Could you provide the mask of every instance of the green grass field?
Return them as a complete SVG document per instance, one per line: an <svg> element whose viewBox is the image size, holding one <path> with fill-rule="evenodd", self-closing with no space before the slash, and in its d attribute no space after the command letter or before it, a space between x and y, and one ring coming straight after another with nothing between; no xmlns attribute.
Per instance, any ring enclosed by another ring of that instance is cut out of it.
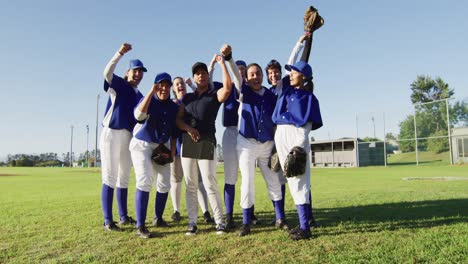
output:
<svg viewBox="0 0 468 264"><path fill-rule="evenodd" d="M195 262L252 263L419 263L468 263L468 167L464 166L393 166L386 168L380 167L337 169L313 169L312 179L313 201L316 218L324 226L313 231L315 238L307 241L292 242L285 232L268 225L255 226L250 236L238 237L237 231L221 236L216 236L213 226L199 223L200 234L193 237L185 237L187 221L184 204L182 210L184 218L181 223L165 229L150 228L158 237L147 240L137 238L132 227L120 233L108 233L103 231L100 204L101 173L95 169L47 168L0 168L0 263L61 262L70 263L109 262L113 263L138 262L177 263ZM263 178L257 176L256 213L263 222L270 222L274 216L272 205L268 199ZM297 215L288 189L286 203L287 216L292 226L297 225ZM129 191L129 214L134 216L134 176ZM155 192L153 188L150 200L147 222L149 226L154 212ZM241 211L238 200L240 183L237 189L235 213L237 223L241 223ZM461 177L467 180L440 181L428 178L444 176ZM169 198L164 217L169 220L173 209ZM407 181L404 177L421 177L429 180ZM220 172L218 182L222 191L223 179ZM114 201L114 218L119 215Z"/></svg>

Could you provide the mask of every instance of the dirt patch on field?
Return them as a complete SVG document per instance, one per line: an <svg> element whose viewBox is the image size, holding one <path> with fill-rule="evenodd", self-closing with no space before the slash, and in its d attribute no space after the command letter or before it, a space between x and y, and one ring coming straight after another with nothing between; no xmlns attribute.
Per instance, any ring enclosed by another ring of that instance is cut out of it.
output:
<svg viewBox="0 0 468 264"><path fill-rule="evenodd" d="M21 174L0 174L0 177L17 176L24 176Z"/></svg>
<svg viewBox="0 0 468 264"><path fill-rule="evenodd" d="M68 171L66 172L75 173L98 173L101 171L99 170L79 170L77 171Z"/></svg>
<svg viewBox="0 0 468 264"><path fill-rule="evenodd" d="M403 180L422 181L445 181L462 180L468 180L468 177L413 177L409 178L403 178Z"/></svg>

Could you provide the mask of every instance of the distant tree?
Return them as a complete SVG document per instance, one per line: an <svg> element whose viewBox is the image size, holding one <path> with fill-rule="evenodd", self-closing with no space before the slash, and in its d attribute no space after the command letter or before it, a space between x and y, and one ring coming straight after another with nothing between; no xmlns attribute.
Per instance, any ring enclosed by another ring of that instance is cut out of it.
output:
<svg viewBox="0 0 468 264"><path fill-rule="evenodd" d="M454 95L454 90L438 76L435 80L428 76L420 76L410 85L412 93L410 97L413 104L416 104L416 119L417 137L421 138L439 136L448 136L448 131L447 108L446 102L442 102L428 103L432 101L447 99ZM405 120L400 123L400 131L399 135L400 143L400 148L403 152L414 151L415 145L414 140L408 141L404 139L413 139L415 136L414 115L409 115ZM468 123L468 107L466 102L455 102L454 106L448 105L449 110L450 126L460 123ZM430 142L423 140L418 141L418 150L428 150L438 152L444 149L448 149L448 139L440 139L442 140Z"/></svg>
<svg viewBox="0 0 468 264"><path fill-rule="evenodd" d="M382 140L378 138L369 137L365 137L360 140L363 140L365 142L369 142L382 141Z"/></svg>

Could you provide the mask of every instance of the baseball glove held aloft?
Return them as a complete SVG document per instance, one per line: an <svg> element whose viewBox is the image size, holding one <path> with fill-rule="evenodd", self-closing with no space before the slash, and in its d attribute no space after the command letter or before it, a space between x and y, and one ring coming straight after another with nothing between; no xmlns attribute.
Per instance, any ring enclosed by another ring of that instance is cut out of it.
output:
<svg viewBox="0 0 468 264"><path fill-rule="evenodd" d="M153 152L151 157L154 162L159 165L165 165L169 163L173 162L173 158L170 150L163 144L159 144L159 146L155 148Z"/></svg>
<svg viewBox="0 0 468 264"><path fill-rule="evenodd" d="M306 11L304 15L304 30L311 33L320 28L324 23L324 19L318 14L318 10L312 6L310 6Z"/></svg>
<svg viewBox="0 0 468 264"><path fill-rule="evenodd" d="M294 146L291 150L287 157L284 166L284 173L285 177L294 177L302 175L305 173L307 158L307 154L304 149L304 148L298 146Z"/></svg>

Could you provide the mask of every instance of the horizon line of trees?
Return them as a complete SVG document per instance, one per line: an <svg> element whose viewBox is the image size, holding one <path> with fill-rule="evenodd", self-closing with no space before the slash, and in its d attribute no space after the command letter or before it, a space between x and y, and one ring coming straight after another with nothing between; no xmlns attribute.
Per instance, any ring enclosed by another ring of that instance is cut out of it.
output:
<svg viewBox="0 0 468 264"><path fill-rule="evenodd" d="M22 153L16 154L8 154L6 162L0 162L0 166L19 167L59 167L63 166L66 167L70 166L70 152L59 154L52 152L46 152L48 153L34 154L26 154ZM75 153L72 153L72 162L76 162L82 166L86 166L89 164L94 166L95 162L95 150L91 150L87 156L88 150L78 155L78 158L76 158ZM100 152L98 149L98 162L100 159Z"/></svg>

